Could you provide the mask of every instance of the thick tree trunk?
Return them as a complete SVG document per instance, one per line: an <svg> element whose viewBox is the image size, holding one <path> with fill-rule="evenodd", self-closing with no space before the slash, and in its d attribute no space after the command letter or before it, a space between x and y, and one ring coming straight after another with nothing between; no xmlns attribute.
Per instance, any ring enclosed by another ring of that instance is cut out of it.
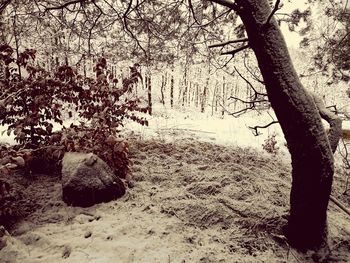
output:
<svg viewBox="0 0 350 263"><path fill-rule="evenodd" d="M292 186L290 198L290 215L288 225L285 229L285 234L293 247L304 249L315 248L321 244L325 239L327 231L326 223L328 202L331 190L334 169L333 164L333 156L327 136L321 122L320 116L312 97L305 91L292 64L284 39L274 18L267 23L271 10L267 0L236 0L236 9L244 24L249 38L249 44L256 56L266 87L269 99L279 121L285 136L292 159Z"/></svg>

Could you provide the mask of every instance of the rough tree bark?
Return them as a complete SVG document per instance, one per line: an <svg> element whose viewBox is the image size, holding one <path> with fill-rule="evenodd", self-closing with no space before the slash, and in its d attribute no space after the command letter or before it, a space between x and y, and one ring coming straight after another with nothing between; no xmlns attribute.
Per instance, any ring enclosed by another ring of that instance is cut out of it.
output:
<svg viewBox="0 0 350 263"><path fill-rule="evenodd" d="M285 41L277 23L271 15L271 9L267 0L237 0L233 2L226 0L213 1L224 5L237 11L243 22L249 39L249 45L255 53L266 87L269 99L284 133L292 159L292 187L290 197L290 212L288 224L284 229L284 233L292 246L301 249L310 249L318 247L326 240L327 232L327 210L331 189L334 170L333 154L325 130L322 125L320 116L313 98L304 89L292 64Z"/></svg>
<svg viewBox="0 0 350 263"><path fill-rule="evenodd" d="M312 92L310 92L310 94L313 98L315 104L321 117L329 123L330 127L328 135L328 138L332 152L335 153L337 147L340 139L342 136L342 119L338 116L328 109L326 107L321 98L316 94Z"/></svg>

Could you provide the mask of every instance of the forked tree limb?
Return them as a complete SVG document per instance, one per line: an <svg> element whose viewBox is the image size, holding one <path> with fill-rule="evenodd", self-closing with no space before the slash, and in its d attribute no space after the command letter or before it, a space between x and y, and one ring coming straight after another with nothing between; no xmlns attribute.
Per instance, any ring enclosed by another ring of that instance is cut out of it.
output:
<svg viewBox="0 0 350 263"><path fill-rule="evenodd" d="M342 134L342 119L331 111L331 110L327 109L322 100L318 95L312 92L310 92L310 94L313 98L315 104L321 117L322 118L328 122L330 126L328 137L329 142L333 153L335 152Z"/></svg>
<svg viewBox="0 0 350 263"><path fill-rule="evenodd" d="M269 24L270 21L273 16L277 11L279 8L280 0L277 0L275 4L274 8L270 14L265 24L267 24L265 25Z"/></svg>
<svg viewBox="0 0 350 263"><path fill-rule="evenodd" d="M198 24L196 25L201 25L201 23L197 20L193 5L191 0L188 0L189 8L192 14L194 21Z"/></svg>

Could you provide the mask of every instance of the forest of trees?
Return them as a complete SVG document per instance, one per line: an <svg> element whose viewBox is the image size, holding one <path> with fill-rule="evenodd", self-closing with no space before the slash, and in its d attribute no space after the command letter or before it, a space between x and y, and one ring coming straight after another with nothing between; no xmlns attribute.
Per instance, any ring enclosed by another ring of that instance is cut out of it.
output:
<svg viewBox="0 0 350 263"><path fill-rule="evenodd" d="M7 126L9 133L13 132L20 147L4 150L0 156L3 164L0 169L5 174L10 174L13 169L24 167L40 155L44 155L52 162L57 163L67 151L93 151L106 161L125 179L129 170L128 149L127 144L119 144L119 132L126 118L147 126L147 113L151 115L153 106L156 102L173 107L191 106L202 112L210 110L220 115L229 114L237 117L251 110L273 109L277 118L272 123L279 123L284 134L292 161L292 183L288 224L284 229L284 234L292 246L302 249L313 249L327 241L327 209L331 193L334 170L334 154L342 134L341 118L324 105L324 101L303 87L301 79L319 75L325 78L329 86L340 82L348 83L350 79L350 38L349 34L350 18L349 6L342 0L320 1L309 0L304 10L295 9L291 14L279 13L280 7L288 1L244 0L181 1L135 0L110 1L106 0L25 0L5 0L0 2L0 52L1 72L0 97L0 123ZM280 25L286 23L291 31L300 34L300 47L312 55L312 61L301 75L294 68ZM83 123L57 132L52 132L52 122L62 124L64 119L73 115L95 124L90 127ZM330 128L328 134L322 125L321 118L329 122ZM152 96L153 89L159 90L160 98ZM105 142L110 146L110 153L104 152ZM328 24L325 28L321 23Z"/></svg>

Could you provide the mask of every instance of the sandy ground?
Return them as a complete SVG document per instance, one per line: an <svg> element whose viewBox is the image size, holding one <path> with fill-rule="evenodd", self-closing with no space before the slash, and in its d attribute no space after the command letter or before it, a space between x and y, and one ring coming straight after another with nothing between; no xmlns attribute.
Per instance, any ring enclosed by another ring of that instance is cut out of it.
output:
<svg viewBox="0 0 350 263"><path fill-rule="evenodd" d="M7 237L7 246L0 251L0 262L123 262L153 262L178 263L199 262L203 263L216 262L309 262L309 255L301 254L289 247L281 235L280 228L285 222L282 216L288 212L290 183L290 166L283 156L274 156L247 148L228 147L208 142L200 142L195 134L188 132L185 137L182 130L175 134L173 130L171 140L163 141L137 138L130 140L131 157L133 162L132 170L136 185L121 199L87 208L68 207L61 200L61 188L58 176L36 175L30 181L19 176L12 178L17 183L24 201L23 207L34 212L12 226ZM331 203L329 209L329 224L331 255L327 262L350 262L350 217ZM339 193L342 184L335 181L335 192ZM341 197L343 202L350 204L348 197Z"/></svg>

